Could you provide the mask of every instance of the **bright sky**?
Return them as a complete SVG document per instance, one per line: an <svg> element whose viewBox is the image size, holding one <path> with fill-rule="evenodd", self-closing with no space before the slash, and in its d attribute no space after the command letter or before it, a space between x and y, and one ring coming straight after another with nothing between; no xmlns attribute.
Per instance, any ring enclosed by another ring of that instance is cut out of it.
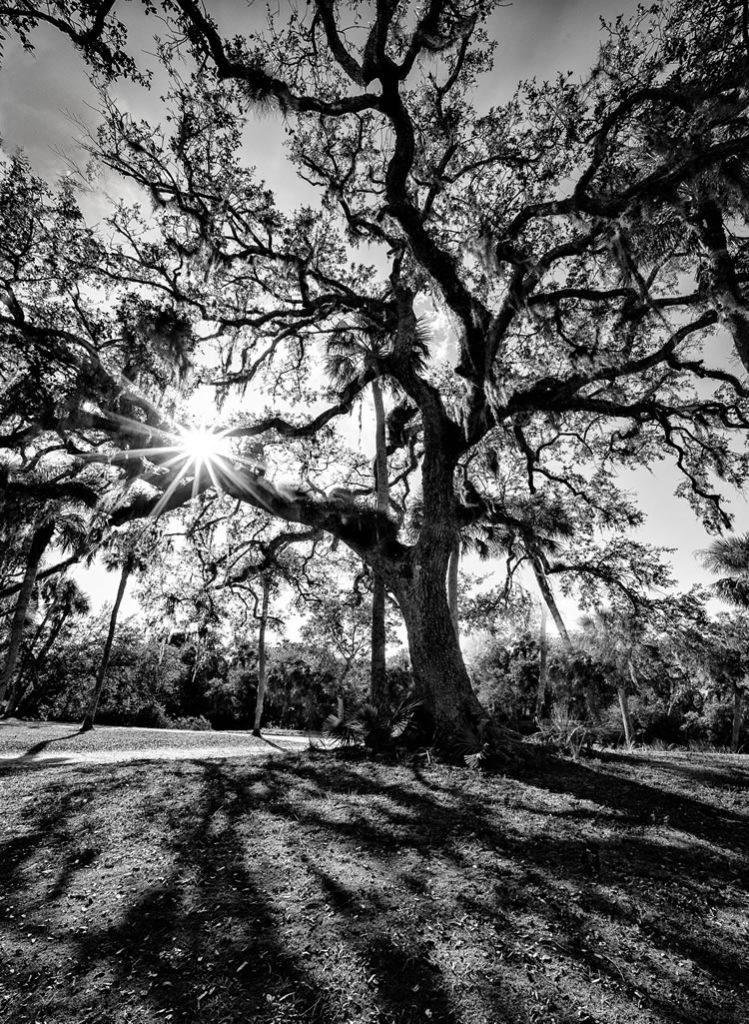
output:
<svg viewBox="0 0 749 1024"><path fill-rule="evenodd" d="M71 117L95 124L95 95L83 73L79 56L62 36L51 30L41 30L35 35L36 53L29 56L11 42L6 43L4 67L0 72L0 137L7 153L23 147L36 172L52 181L66 170L65 153L76 159L75 137L78 131ZM482 84L479 100L484 105L510 96L519 78L552 78L558 70L583 73L594 59L600 37L599 15L612 20L619 12L631 13L637 5L626 0L527 0L497 9L489 27L499 41L496 74ZM685 502L672 497L679 475L666 463L656 465L653 472L640 471L630 474L626 484L639 493L641 505L649 517L641 539L676 548L675 566L682 585L710 580L693 555L711 542ZM290 203L301 200L303 187L289 170L282 153L283 128L280 116L264 115L249 134L250 160L279 192L282 200ZM264 4L240 16L237 0L208 0L208 9L229 32L251 31ZM86 585L95 603L110 601L117 582L101 569L86 578ZM158 86L150 95L129 85L122 95L136 114L159 110ZM141 18L130 35L135 46L151 51L150 32L159 29L154 19ZM738 532L747 529L747 501L738 494L733 502ZM85 205L93 216L101 209L94 196ZM134 5L124 15L130 19Z"/></svg>

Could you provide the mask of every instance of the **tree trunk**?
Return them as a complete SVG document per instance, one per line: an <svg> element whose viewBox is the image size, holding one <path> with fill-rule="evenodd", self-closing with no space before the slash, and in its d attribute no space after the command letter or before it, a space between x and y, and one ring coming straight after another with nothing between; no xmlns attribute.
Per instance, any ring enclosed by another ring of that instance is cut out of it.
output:
<svg viewBox="0 0 749 1024"><path fill-rule="evenodd" d="M37 572L36 579L42 580L63 572L72 565L80 561L81 555L75 554L61 562ZM19 592L23 584L11 584L0 589L0 599L10 596Z"/></svg>
<svg viewBox="0 0 749 1024"><path fill-rule="evenodd" d="M25 573L19 592L10 630L8 649L5 664L0 681L0 702L3 698L13 678L22 643L26 617L31 599L40 563L45 551L51 540L54 530L54 524L48 522L38 527L33 534L27 558Z"/></svg>
<svg viewBox="0 0 749 1024"><path fill-rule="evenodd" d="M617 685L617 692L624 730L625 740L627 747L632 747L634 743L635 737L634 730L629 709L626 687L622 685Z"/></svg>
<svg viewBox="0 0 749 1024"><path fill-rule="evenodd" d="M460 554L460 539L457 535L451 550L448 566L447 588L448 602L452 622L456 636L460 641L459 615L458 594Z"/></svg>
<svg viewBox="0 0 749 1024"><path fill-rule="evenodd" d="M452 754L475 753L483 743L495 739L489 717L473 691L453 625L446 590L446 574L451 545L449 540L441 546L431 544L421 549L421 558L413 563L410 578L400 578L394 587L406 628L412 668L418 697L432 721L434 745Z"/></svg>
<svg viewBox="0 0 749 1024"><path fill-rule="evenodd" d="M23 699L26 695L28 688L27 676L33 665L33 654L27 650L23 658L15 679L9 691L8 698L2 718L16 717L20 706Z"/></svg>
<svg viewBox="0 0 749 1024"><path fill-rule="evenodd" d="M81 733L92 729L97 708L104 685L116 628L119 611L126 587L128 579L133 567L132 559L127 559L123 565L116 597L110 619L109 629L97 675L95 685L84 720L81 727Z"/></svg>
<svg viewBox="0 0 749 1024"><path fill-rule="evenodd" d="M535 714L536 723L540 723L542 719L546 696L548 671L548 646L547 625L548 613L546 604L541 602L541 619L539 639L539 675Z"/></svg>
<svg viewBox="0 0 749 1024"><path fill-rule="evenodd" d="M18 715L29 717L38 717L39 703L49 689L51 680L47 679L47 685L43 685L40 680L40 671L43 667L50 651L54 646L70 616L71 611L65 611L51 629L47 639L32 664L34 676L30 688L20 694L15 709Z"/></svg>
<svg viewBox="0 0 749 1024"><path fill-rule="evenodd" d="M733 710L732 733L731 747L732 751L737 752L739 748L739 744L740 734L743 722L742 693L740 687L734 684L733 693Z"/></svg>
<svg viewBox="0 0 749 1024"><path fill-rule="evenodd" d="M29 685L26 681L27 673L31 667L34 672L34 677L38 682L38 672L39 666L55 639L59 630L57 626L52 627L49 637L42 646L38 655L34 655L34 650L50 619L53 605L51 603L47 608L43 619L37 628L33 638L27 644L25 652L18 670L14 684L11 688L6 707L3 717L15 716L26 697Z"/></svg>
<svg viewBox="0 0 749 1024"><path fill-rule="evenodd" d="M389 711L389 689L387 683L386 660L386 630L385 626L386 610L386 587L381 575L375 573L373 581L372 602L370 701L380 715L387 715Z"/></svg>
<svg viewBox="0 0 749 1024"><path fill-rule="evenodd" d="M370 700L380 716L389 715L390 695L388 691L386 667L386 587L382 574L374 570L372 604ZM379 381L375 379L372 383L372 390L375 414L375 440L376 444L375 465L375 477L377 510L384 514L388 512L389 498L385 411L382 391Z"/></svg>
<svg viewBox="0 0 749 1024"><path fill-rule="evenodd" d="M567 650L572 650L572 644L565 624L560 612L540 558L535 554L531 556L531 564L540 592L556 626L558 632Z"/></svg>
<svg viewBox="0 0 749 1024"><path fill-rule="evenodd" d="M548 579L541 557L535 553L531 555L531 564L542 599L543 605L551 615L560 638L567 652L572 653L573 645L560 611L553 591ZM589 685L585 687L585 700L592 717L595 717L595 709L597 702L596 696ZM546 687L547 679L543 685Z"/></svg>
<svg viewBox="0 0 749 1024"><path fill-rule="evenodd" d="M266 636L270 590L270 575L264 574L262 584L263 584L261 610L258 639L258 658L257 677L258 681L253 732L256 737L261 735L260 728L264 706L267 678L267 665Z"/></svg>

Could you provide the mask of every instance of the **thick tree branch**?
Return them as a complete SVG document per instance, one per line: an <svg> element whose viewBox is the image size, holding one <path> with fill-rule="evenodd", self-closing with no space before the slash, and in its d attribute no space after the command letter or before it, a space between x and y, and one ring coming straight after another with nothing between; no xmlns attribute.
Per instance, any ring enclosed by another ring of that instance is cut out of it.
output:
<svg viewBox="0 0 749 1024"><path fill-rule="evenodd" d="M176 5L182 13L204 55L212 61L218 78L225 81L230 80L241 82L246 88L253 99L260 100L271 98L277 101L282 110L319 113L328 116L340 116L365 110L379 108L379 98L376 94L365 93L349 97L341 97L335 100L322 100L314 96L295 94L284 81L268 74L261 66L230 58L227 54L223 41L212 19L204 14L199 4L193 0L175 0Z"/></svg>

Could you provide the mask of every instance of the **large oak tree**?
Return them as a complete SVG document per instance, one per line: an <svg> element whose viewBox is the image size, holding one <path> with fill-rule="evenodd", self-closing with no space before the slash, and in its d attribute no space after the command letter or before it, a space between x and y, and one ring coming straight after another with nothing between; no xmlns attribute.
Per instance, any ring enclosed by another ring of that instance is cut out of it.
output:
<svg viewBox="0 0 749 1024"><path fill-rule="evenodd" d="M414 676L441 743L475 745L491 728L466 675L446 596L447 564L460 531L486 521L528 531L517 515L524 502L569 500L605 527L618 466L672 457L684 477L684 493L714 527L728 522L712 479L743 480L744 461L726 437L747 427L749 350L746 242L749 141L749 42L745 5L735 0L666 3L609 28L597 64L586 78L524 83L511 99L481 108L476 83L489 81L494 47L485 26L496 5L479 0L351 3L315 0L303 10L286 8L264 28L251 9L247 26L226 31L197 0L159 0L160 57L172 87L153 125L117 109L116 81L124 75L143 81L115 1L0 5L0 24L31 46L39 23L53 24L78 45L99 81L116 82L111 96L102 91L102 124L88 144L94 160L144 192L143 206L115 208L104 233L83 226L69 191L53 198L16 162L6 185L0 276L0 330L4 364L33 360L49 386L4 409L5 446L44 436L61 437L72 460L110 459L112 520L175 507L212 485L281 519L336 536L370 566L398 602L406 626ZM405 398L391 423L388 513L379 509L368 466L354 467L336 482L332 427L375 380L393 383ZM169 408L190 365L194 378L245 397L226 406L234 452L210 466L193 457L174 462L175 422ZM251 168L253 147L263 145L257 105L285 119L288 163L318 196L314 204L288 210ZM347 338L372 353L356 376L335 388L321 372L325 350ZM737 370L720 356L719 330L728 332L741 365ZM18 198L31 190L37 197L37 220L28 224ZM53 237L53 221L67 233L64 252ZM413 516L408 495L418 488L421 510Z"/></svg>

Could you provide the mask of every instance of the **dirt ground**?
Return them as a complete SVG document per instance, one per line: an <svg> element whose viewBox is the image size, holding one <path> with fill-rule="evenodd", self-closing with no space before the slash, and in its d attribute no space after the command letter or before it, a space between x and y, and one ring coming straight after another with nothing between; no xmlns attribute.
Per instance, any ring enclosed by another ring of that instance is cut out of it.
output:
<svg viewBox="0 0 749 1024"><path fill-rule="evenodd" d="M9 760L0 764L0 1019L4 1024L180 1021L343 1024L433 1022L443 1024L646 1024L746 1024L749 1019L749 764L744 757L674 753L609 755L493 777L437 766L398 767L275 750L251 760L200 758L93 765Z"/></svg>

